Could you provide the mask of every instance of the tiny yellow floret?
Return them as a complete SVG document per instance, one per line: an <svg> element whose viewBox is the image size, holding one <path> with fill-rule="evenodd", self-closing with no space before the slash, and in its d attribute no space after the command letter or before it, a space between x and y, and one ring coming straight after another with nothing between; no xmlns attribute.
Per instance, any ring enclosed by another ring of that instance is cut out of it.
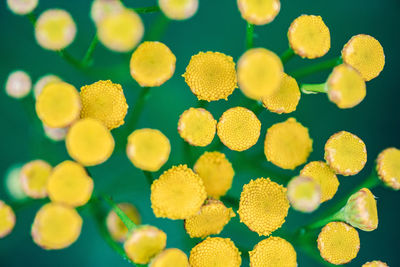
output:
<svg viewBox="0 0 400 267"><path fill-rule="evenodd" d="M7 0L7 4L9 9L14 13L18 15L26 15L30 13L36 8L38 4L38 0Z"/></svg>
<svg viewBox="0 0 400 267"><path fill-rule="evenodd" d="M374 261L370 262L366 262L366 263L361 266L363 267L389 267L385 262L379 261Z"/></svg>
<svg viewBox="0 0 400 267"><path fill-rule="evenodd" d="M116 14L121 12L124 10L124 6L122 2L119 0L94 0L92 3L91 8L90 15L95 24L97 25L109 15Z"/></svg>
<svg viewBox="0 0 400 267"><path fill-rule="evenodd" d="M13 98L19 99L24 97L26 96L31 92L32 84L30 76L24 71L20 70L16 70L16 71L11 72L8 77L6 82L5 89L7 95Z"/></svg>
<svg viewBox="0 0 400 267"><path fill-rule="evenodd" d="M164 14L165 16L173 20L184 20L190 18L197 12L199 4L199 0L158 0L158 3L161 10Z"/></svg>
<svg viewBox="0 0 400 267"><path fill-rule="evenodd" d="M20 173L20 177L22 188L26 195L32 198L38 199L39 198L45 198L48 194L47 190L47 186L48 180L52 171L51 165L45 161L41 160L34 160L24 165Z"/></svg>
<svg viewBox="0 0 400 267"><path fill-rule="evenodd" d="M168 248L170 249L166 249L160 253L152 259L149 265L149 267L172 267L170 266L177 267L189 267L189 263L187 255L182 251L180 249L174 248Z"/></svg>
<svg viewBox="0 0 400 267"><path fill-rule="evenodd" d="M265 0L261 1L257 0L237 0L238 7L242 17L244 19L251 24L262 25L272 22L278 14L280 10L281 5L279 0Z"/></svg>
<svg viewBox="0 0 400 267"><path fill-rule="evenodd" d="M107 228L112 238L118 242L123 242L126 240L128 233L128 229L126 226L116 213L112 210L111 209L107 216L106 221ZM117 206L137 225L141 225L141 218L139 213L135 206L129 203L119 203Z"/></svg>
<svg viewBox="0 0 400 267"><path fill-rule="evenodd" d="M16 221L16 217L14 212L11 207L2 201L0 199L0 239L3 238L9 234L13 229L15 225Z"/></svg>
<svg viewBox="0 0 400 267"><path fill-rule="evenodd" d="M51 74L47 74L38 79L34 85L34 95L36 99L37 99L40 94L45 86L53 82L61 82L62 80L61 78L55 75Z"/></svg>
<svg viewBox="0 0 400 267"><path fill-rule="evenodd" d="M378 177L383 181L386 186L390 187L395 190L400 190L400 149L392 147L393 148L388 148L382 151L378 156L376 168L378 173Z"/></svg>
<svg viewBox="0 0 400 267"><path fill-rule="evenodd" d="M298 176L291 179L287 186L287 196L290 203L293 208L299 211L304 212L312 212L318 208L320 204L321 200L321 188L319 184L314 180L308 177L302 176Z"/></svg>

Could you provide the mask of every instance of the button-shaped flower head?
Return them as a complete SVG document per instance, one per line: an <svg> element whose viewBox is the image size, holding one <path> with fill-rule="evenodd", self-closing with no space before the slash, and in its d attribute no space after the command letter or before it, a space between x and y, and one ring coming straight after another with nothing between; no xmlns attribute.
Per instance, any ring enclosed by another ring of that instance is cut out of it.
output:
<svg viewBox="0 0 400 267"><path fill-rule="evenodd" d="M106 220L106 222L107 228L110 234L113 239L119 242L123 242L126 240L128 233L128 229L123 222L116 213L112 210L108 213ZM137 225L141 225L141 218L139 213L135 206L129 203L119 203L117 206Z"/></svg>
<svg viewBox="0 0 400 267"><path fill-rule="evenodd" d="M173 20L184 20L190 18L197 12L199 4L199 0L158 0L158 3L161 10L164 14L165 16Z"/></svg>
<svg viewBox="0 0 400 267"><path fill-rule="evenodd" d="M370 262L366 262L366 263L361 266L363 267L390 267L387 264L381 261L374 261Z"/></svg>
<svg viewBox="0 0 400 267"><path fill-rule="evenodd" d="M376 168L378 173L378 177L383 181L385 185L390 187L395 190L400 190L400 150L396 148L392 147L393 148L388 148L382 151L378 156Z"/></svg>
<svg viewBox="0 0 400 267"><path fill-rule="evenodd" d="M304 212L311 212L315 210L319 207L321 200L321 188L319 184L314 180L308 177L299 176L292 179L287 186L287 196L290 203L293 208L299 211Z"/></svg>
<svg viewBox="0 0 400 267"><path fill-rule="evenodd" d="M272 22L278 14L280 10L280 0L265 0L261 1L255 0L237 0L238 6L242 17L251 24L262 25Z"/></svg>
<svg viewBox="0 0 400 267"><path fill-rule="evenodd" d="M34 85L34 95L36 99L37 99L40 94L45 86L53 82L61 82L62 80L61 78L55 75L51 74L47 74L38 79Z"/></svg>
<svg viewBox="0 0 400 267"><path fill-rule="evenodd" d="M149 264L149 267L168 267L172 266L177 267L189 267L189 263L187 255L182 251L180 249L174 248L168 248L170 249L166 249L158 254L153 258Z"/></svg>
<svg viewBox="0 0 400 267"><path fill-rule="evenodd" d="M21 182L22 188L26 195L32 198L44 198L48 195L47 188L48 179L52 171L51 165L45 161L41 160L36 160L26 163L21 170L20 175Z"/></svg>
<svg viewBox="0 0 400 267"><path fill-rule="evenodd" d="M18 15L25 15L31 13L36 7L38 3L38 0L7 0L7 4L9 9L14 13Z"/></svg>
<svg viewBox="0 0 400 267"><path fill-rule="evenodd" d="M19 202L21 201L25 201L28 197L24 191L22 187L22 185L20 177L21 170L23 166L22 164L18 163L14 164L7 168L4 178L5 189L8 194L10 197L12 199Z"/></svg>
<svg viewBox="0 0 400 267"><path fill-rule="evenodd" d="M7 79L5 87L6 93L10 97L18 99L22 98L26 96L30 93L32 86L31 78L30 77L26 72L21 70L17 70L10 73Z"/></svg>
<svg viewBox="0 0 400 267"><path fill-rule="evenodd" d="M14 212L11 207L2 201L0 199L0 239L8 235L13 229L15 225L16 219L16 217Z"/></svg>
<svg viewBox="0 0 400 267"><path fill-rule="evenodd" d="M94 0L92 3L91 8L90 15L93 21L94 21L96 25L98 24L105 18L109 15L116 14L121 12L124 10L124 6L122 2L119 0Z"/></svg>
<svg viewBox="0 0 400 267"><path fill-rule="evenodd" d="M65 139L69 127L60 128L56 128L48 127L47 125L43 124L43 129L46 136L48 138L53 141L60 141Z"/></svg>

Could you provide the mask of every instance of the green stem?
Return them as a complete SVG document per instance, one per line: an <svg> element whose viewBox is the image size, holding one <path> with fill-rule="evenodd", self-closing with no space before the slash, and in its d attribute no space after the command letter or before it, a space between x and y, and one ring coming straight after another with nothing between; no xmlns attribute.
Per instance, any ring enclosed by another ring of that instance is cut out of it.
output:
<svg viewBox="0 0 400 267"><path fill-rule="evenodd" d="M118 216L124 224L128 229L130 231L138 227L137 226L125 213L124 213L112 199L112 198L106 195L103 195L103 199L110 205L113 210Z"/></svg>
<svg viewBox="0 0 400 267"><path fill-rule="evenodd" d="M148 171L143 171L144 177L145 175L147 182L148 180L149 185L151 186L154 180L152 173Z"/></svg>
<svg viewBox="0 0 400 267"><path fill-rule="evenodd" d="M327 93L327 87L326 83L321 83L319 84L302 84L300 88L301 91L306 94L326 93Z"/></svg>
<svg viewBox="0 0 400 267"><path fill-rule="evenodd" d="M85 67L87 67L92 63L91 61L94 51L96 47L99 42L97 35L98 34L95 34L84 56L81 62L81 65Z"/></svg>
<svg viewBox="0 0 400 267"><path fill-rule="evenodd" d="M64 49L62 50L57 51L58 55L70 64L76 68L80 70L84 69L84 67L81 63L81 62L76 59L70 54L65 50Z"/></svg>
<svg viewBox="0 0 400 267"><path fill-rule="evenodd" d="M194 163L192 151L191 146L189 143L182 139L183 145L183 150L184 158L183 162L185 162L190 166L188 167L192 167Z"/></svg>
<svg viewBox="0 0 400 267"><path fill-rule="evenodd" d="M160 10L159 6L155 5L156 6L145 7L137 8L133 8L134 11L140 14L150 13L159 12Z"/></svg>
<svg viewBox="0 0 400 267"><path fill-rule="evenodd" d="M155 22L153 23L151 28L147 35L145 36L144 40L153 41L157 41L163 38L162 37L162 36L166 29L170 21L162 12L155 20Z"/></svg>
<svg viewBox="0 0 400 267"><path fill-rule="evenodd" d="M291 59L292 59L295 54L293 50L294 49L288 48L285 52L280 55L280 58L283 64L285 64Z"/></svg>
<svg viewBox="0 0 400 267"><path fill-rule="evenodd" d="M35 14L31 12L32 13L28 13L26 16L33 26L35 26L37 19Z"/></svg>
<svg viewBox="0 0 400 267"><path fill-rule="evenodd" d="M249 109L254 112L255 115L257 116L261 114L261 112L265 110L265 106L264 108L262 101L255 101L253 105L251 105Z"/></svg>
<svg viewBox="0 0 400 267"><path fill-rule="evenodd" d="M290 73L291 76L296 79L302 78L321 71L331 69L336 66L342 63L342 61L341 57L337 57L332 59L318 63L296 70Z"/></svg>
<svg viewBox="0 0 400 267"><path fill-rule="evenodd" d="M246 28L246 50L253 48L254 44L254 24L247 23Z"/></svg>

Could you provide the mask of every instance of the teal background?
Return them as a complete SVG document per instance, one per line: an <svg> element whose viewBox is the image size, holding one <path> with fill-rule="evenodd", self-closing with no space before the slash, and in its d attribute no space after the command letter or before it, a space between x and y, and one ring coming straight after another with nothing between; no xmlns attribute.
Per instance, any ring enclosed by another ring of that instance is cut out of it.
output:
<svg viewBox="0 0 400 267"><path fill-rule="evenodd" d="M342 110L330 103L325 95L303 95L296 112L288 115L279 115L265 111L259 117L263 125L261 135L257 145L242 153L246 157L238 157L238 153L224 149L236 172L230 195L239 196L242 186L257 177L268 177L265 166L282 174L297 175L299 168L292 172L282 171L263 160L258 161L260 168L249 167L243 159L251 160L262 153L265 130L274 123L283 121L292 116L309 128L311 136L314 140L313 151L309 160L322 160L324 142L334 133L341 130L347 130L359 136L367 144L368 162L363 171L354 177L339 177L341 183L337 194L334 199L322 205L317 214L333 203L366 177L373 168L375 158L382 149L391 146L400 147L399 74L400 68L399 33L399 22L400 2L396 0L342 0L330 1L294 0L282 2L281 12L271 24L255 28L255 46L265 47L280 54L288 48L286 32L292 20L302 14L321 15L330 30L332 38L332 48L324 58L335 58L350 37L356 34L365 33L376 37L384 47L386 58L385 68L379 77L367 83L367 95L364 101L354 109ZM137 127L159 128L171 141L172 150L170 159L162 170L176 164L189 162L184 156L182 142L176 130L179 115L186 109L196 105L196 100L181 76L191 56L201 51L219 51L232 56L236 61L244 51L245 24L237 9L235 0L201 0L198 13L188 21L170 23L161 41L168 45L177 57L177 65L174 77L159 88L154 88ZM140 89L136 82L129 75L128 61L130 54L125 55L114 53L99 45L94 54L94 65L100 71L87 75L75 69L53 52L44 50L36 44L31 25L27 18L14 15L6 7L6 0L0 2L0 83L4 84L9 73L16 69L27 70L34 82L41 76L48 73L54 73L78 88L101 79L110 79L114 82L122 84L131 112ZM18 211L16 226L13 233L0 241L0 266L130 266L102 240L87 209L80 210L84 220L82 233L78 241L69 248L59 251L45 251L34 244L30 236L30 227L39 204ZM155 218L150 207L150 190L142 172L135 168L122 152L113 155L106 163L89 169L95 181L95 191L110 194L116 201L129 201L138 207L144 223L158 226L168 234L167 246L180 248L188 253L197 240L191 242L183 229L182 222ZM55 143L35 135L35 129L21 102L7 97L2 89L0 93L0 174L2 178L9 166L39 158L48 160L53 166L68 158L63 142ZM379 228L372 232L360 231L361 247L359 254L348 266L360 266L367 261L380 260L387 262L390 266L400 266L399 243L399 213L400 193L381 187L373 190L378 202ZM60 1L40 0L39 6L34 13L39 14L46 9L56 7L68 10L74 18L78 27L77 38L67 50L76 57L81 58L96 31L89 15L91 1ZM263 239L240 223L237 215L224 229L220 236L231 237L238 246L250 248ZM229 107L239 105L244 98L239 89L227 101L212 102L208 107L216 119ZM306 223L315 215L305 215L290 209L284 229L293 230ZM296 247L299 266L323 266ZM320 60L305 60L296 57L284 68L289 71ZM128 7L152 6L156 1L134 0L125 0ZM322 72L301 81L312 82L323 82L329 72ZM145 13L142 17L147 30L158 15ZM4 187L0 187L0 199L9 200ZM192 148L198 157L204 149ZM248 258L243 256L243 266L248 266ZM116 66L113 71L109 71L110 66ZM112 133L118 135L118 129Z"/></svg>

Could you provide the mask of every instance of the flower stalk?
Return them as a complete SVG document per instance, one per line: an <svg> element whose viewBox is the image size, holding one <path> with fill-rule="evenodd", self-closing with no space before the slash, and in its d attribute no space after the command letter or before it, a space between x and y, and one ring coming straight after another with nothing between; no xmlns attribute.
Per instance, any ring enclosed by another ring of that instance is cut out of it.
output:
<svg viewBox="0 0 400 267"><path fill-rule="evenodd" d="M280 55L280 58L283 64L285 64L291 59L295 56L295 54L293 50L294 49L288 48L287 50Z"/></svg>
<svg viewBox="0 0 400 267"><path fill-rule="evenodd" d="M338 65L342 64L342 59L341 57L337 57L332 59L321 62L302 68L301 68L290 73L290 77L291 76L296 79L300 79L318 72L331 69Z"/></svg>
<svg viewBox="0 0 400 267"><path fill-rule="evenodd" d="M308 94L326 93L328 92L328 89L326 83L321 83L319 84L302 84L300 88L303 93Z"/></svg>
<svg viewBox="0 0 400 267"><path fill-rule="evenodd" d="M246 50L253 48L254 44L254 24L248 23L247 21L246 28Z"/></svg>

